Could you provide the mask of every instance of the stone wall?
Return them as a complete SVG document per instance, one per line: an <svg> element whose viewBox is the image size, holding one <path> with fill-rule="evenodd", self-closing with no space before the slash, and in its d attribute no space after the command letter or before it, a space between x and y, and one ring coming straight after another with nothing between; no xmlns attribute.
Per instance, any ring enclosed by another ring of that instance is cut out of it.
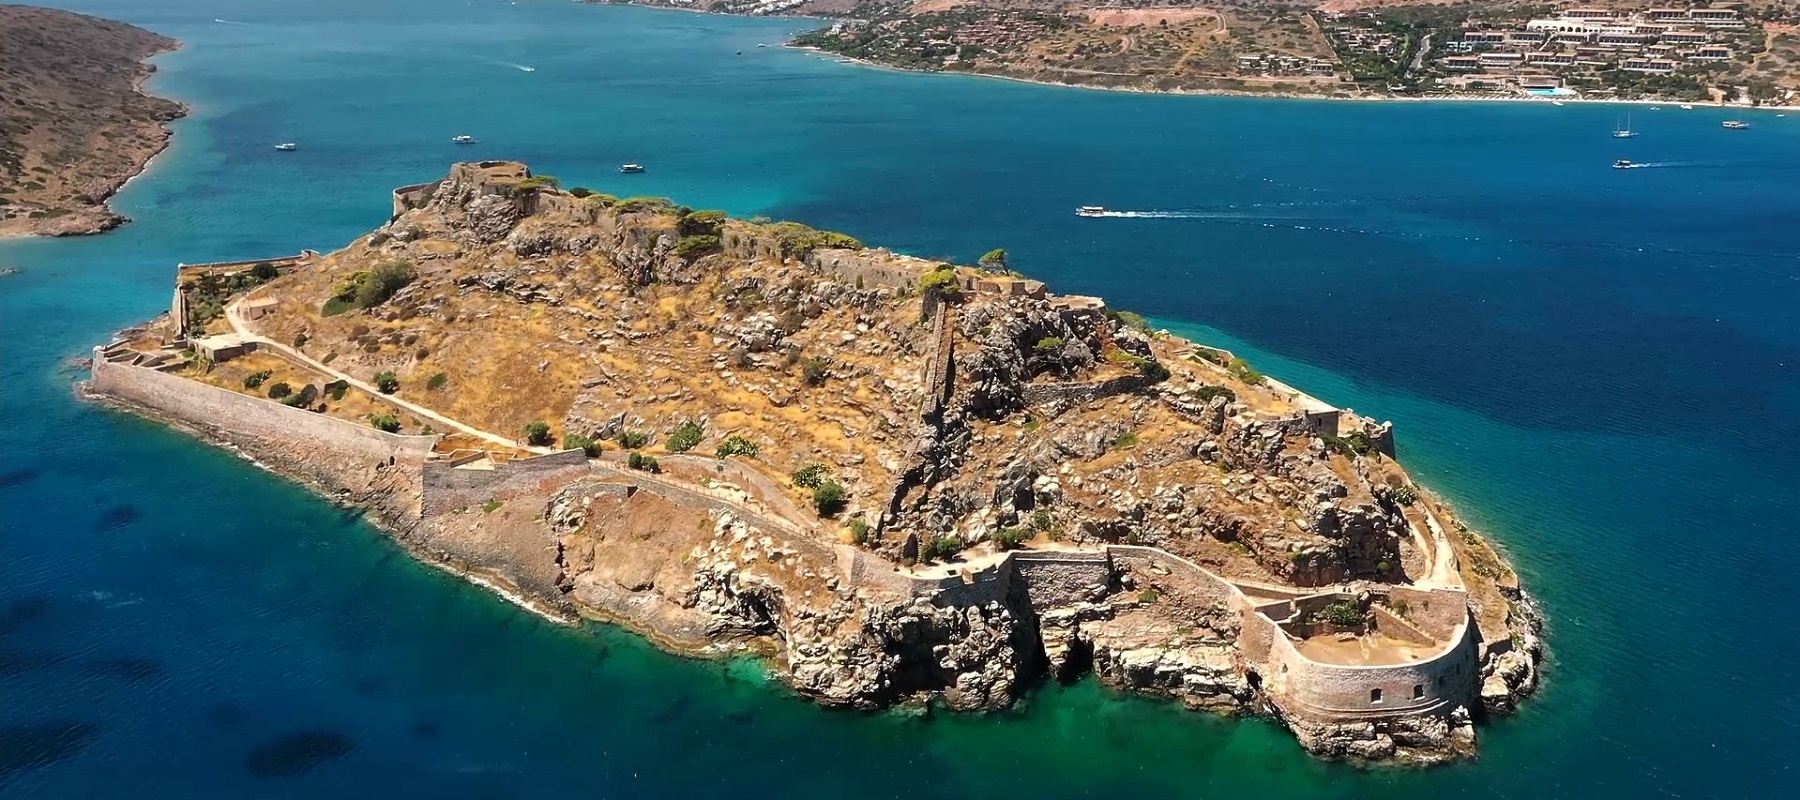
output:
<svg viewBox="0 0 1800 800"><path fill-rule="evenodd" d="M375 428L219 388L124 361L110 360L108 352L96 347L89 389L98 394L117 398L166 414L171 418L229 434L262 441L279 450L301 447L322 459L368 466L389 462L418 465L428 457L438 437L390 434Z"/></svg>
<svg viewBox="0 0 1800 800"><path fill-rule="evenodd" d="M501 462L489 469L450 466L447 462L427 461L422 464L422 516L429 517L458 509L479 507L491 500L505 501L518 495L532 493L553 493L558 486L589 474L585 453L579 449Z"/></svg>
<svg viewBox="0 0 1800 800"><path fill-rule="evenodd" d="M1465 621L1468 599L1464 592L1451 589L1423 590L1400 586L1382 587L1388 596L1388 606L1398 609L1403 605L1405 609L1405 619L1424 633L1439 641L1446 641L1455 633L1456 627Z"/></svg>
<svg viewBox="0 0 1800 800"><path fill-rule="evenodd" d="M1084 405L1109 397L1138 390L1149 382L1140 376L1126 376L1102 381L1084 382L1037 383L1025 385L1020 392L1026 406L1034 407L1051 406L1068 407Z"/></svg>
<svg viewBox="0 0 1800 800"><path fill-rule="evenodd" d="M430 201L432 195L443 181L439 180L430 182L399 187L393 190L392 197L392 203L393 217L397 217L411 210L421 207Z"/></svg>
<svg viewBox="0 0 1800 800"><path fill-rule="evenodd" d="M1465 609L1464 620L1445 650L1430 658L1404 664L1372 666L1330 665L1306 659L1284 635L1275 635L1259 673L1269 691L1284 712L1311 720L1350 721L1440 714L1458 706L1476 708L1479 675L1474 637L1468 635L1469 623Z"/></svg>
<svg viewBox="0 0 1800 800"><path fill-rule="evenodd" d="M1014 551L1009 558L1034 610L1040 614L1050 609L1069 606L1082 601L1091 601L1112 582L1114 568L1111 555L1104 551Z"/></svg>

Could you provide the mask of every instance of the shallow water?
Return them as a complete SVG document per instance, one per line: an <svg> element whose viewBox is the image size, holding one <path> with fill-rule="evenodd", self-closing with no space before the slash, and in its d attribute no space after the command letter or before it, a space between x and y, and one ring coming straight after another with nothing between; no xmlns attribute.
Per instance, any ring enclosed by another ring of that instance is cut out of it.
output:
<svg viewBox="0 0 1800 800"><path fill-rule="evenodd" d="M1611 140L1612 109L1540 104L1389 104L1134 96L872 70L771 46L802 23L540 2L96 0L68 7L133 21L186 40L151 86L194 106L173 147L118 202L136 222L102 238L0 243L0 328L0 670L0 790L10 797L413 796L974 796L979 794L1249 796L1771 796L1791 773L1797 709L1782 599L1800 572L1787 521L1800 511L1784 454L1799 433L1800 249L1793 240L1800 120L1757 114L1751 132L1722 132L1723 111L1634 110L1638 140ZM608 628L559 629L413 561L362 522L239 460L152 424L72 401L66 361L166 305L174 263L332 249L386 220L389 187L438 177L453 159L516 157L571 184L804 221L918 254L970 257L1002 245L1025 272L1247 355L1260 368L1329 401L1396 422L1407 465L1508 547L1552 617L1550 687L1519 716L1484 729L1481 762L1432 772L1364 772L1312 762L1272 723L1215 719L1081 685L1040 691L1018 713L992 718L832 714L790 697L751 664L683 662ZM1083 203L1151 215L1082 220ZM1620 157L1669 167L1611 171ZM650 166L643 176L614 173L625 160Z"/></svg>

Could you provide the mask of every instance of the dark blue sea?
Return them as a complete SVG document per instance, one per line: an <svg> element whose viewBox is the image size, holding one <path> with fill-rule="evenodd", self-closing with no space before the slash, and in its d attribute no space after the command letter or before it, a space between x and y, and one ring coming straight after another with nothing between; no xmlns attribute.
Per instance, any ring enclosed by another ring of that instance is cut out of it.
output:
<svg viewBox="0 0 1800 800"><path fill-rule="evenodd" d="M804 25L542 0L74 0L57 4L130 21L184 40L150 86L193 107L169 150L116 201L136 221L104 237L0 242L0 347L0 797L15 798L431 797L435 798L1328 797L1738 798L1790 796L1800 736L1796 449L1800 436L1800 114L1750 113L1751 131L1723 131L1720 109L1633 108L1637 140L1611 139L1616 107L1538 103L1376 103L1142 96L880 71L773 46ZM1313 762L1272 722L1208 717L1082 685L1037 691L1017 712L993 717L828 713L789 695L753 662L699 663L666 656L611 628L560 629L412 560L364 522L233 456L147 422L76 401L70 364L113 331L166 308L175 263L333 249L386 220L389 187L439 177L454 159L519 158L567 183L812 223L918 255L966 258L1003 246L1024 272L1246 355L1260 368L1333 403L1397 423L1402 459L1510 552L1550 616L1548 688L1517 717L1483 728L1480 761L1433 771L1365 771ZM1071 212L1084 203L1145 214L1083 220ZM1654 166L1613 171L1618 157Z"/></svg>

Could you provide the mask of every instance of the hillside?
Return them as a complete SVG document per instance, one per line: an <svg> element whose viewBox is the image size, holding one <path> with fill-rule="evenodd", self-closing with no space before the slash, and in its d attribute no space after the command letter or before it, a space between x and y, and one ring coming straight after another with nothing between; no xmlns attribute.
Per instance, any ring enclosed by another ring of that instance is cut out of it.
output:
<svg viewBox="0 0 1800 800"><path fill-rule="evenodd" d="M153 70L143 59L178 47L177 41L127 24L64 11L14 5L0 5L0 126L0 235L21 234L71 235L103 231L125 221L105 208L105 201L168 142L166 123L184 113L179 103L142 94L137 87Z"/></svg>

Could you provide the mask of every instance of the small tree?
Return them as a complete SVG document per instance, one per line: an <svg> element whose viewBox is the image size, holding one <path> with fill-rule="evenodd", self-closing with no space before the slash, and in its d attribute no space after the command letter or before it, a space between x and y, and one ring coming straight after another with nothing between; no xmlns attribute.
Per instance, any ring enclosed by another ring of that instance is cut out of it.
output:
<svg viewBox="0 0 1800 800"><path fill-rule="evenodd" d="M698 445L704 435L704 429L699 423L689 420L678 426L665 443L665 447L668 451L677 453L691 450Z"/></svg>
<svg viewBox="0 0 1800 800"><path fill-rule="evenodd" d="M292 394L292 388L287 382L279 382L270 385L267 391L267 396L272 399L282 399Z"/></svg>
<svg viewBox="0 0 1800 800"><path fill-rule="evenodd" d="M982 255L978 261L978 265L986 269L999 270L1007 270L1009 265L1007 252L1001 248L995 248Z"/></svg>
<svg viewBox="0 0 1800 800"><path fill-rule="evenodd" d="M384 371L377 373L374 377L374 381L377 388L382 394L393 394L399 387L399 382L397 377L392 371Z"/></svg>
<svg viewBox="0 0 1800 800"><path fill-rule="evenodd" d="M621 430L616 438L621 447L630 450L634 450L645 446L649 440L649 434L634 430Z"/></svg>
<svg viewBox="0 0 1800 800"><path fill-rule="evenodd" d="M244 378L243 385L245 389L255 389L260 387L273 373L269 370L261 370L252 373Z"/></svg>
<svg viewBox="0 0 1800 800"><path fill-rule="evenodd" d="M634 451L628 455L627 464L630 469L655 473L660 472L660 467L656 458Z"/></svg>
<svg viewBox="0 0 1800 800"><path fill-rule="evenodd" d="M736 455L754 457L758 452L759 448L757 444L743 436L731 435L716 447L716 456L721 459Z"/></svg>
<svg viewBox="0 0 1800 800"><path fill-rule="evenodd" d="M802 370L803 379L807 385L816 386L824 384L829 375L829 363L824 358L812 356L801 359L800 365Z"/></svg>
<svg viewBox="0 0 1800 800"><path fill-rule="evenodd" d="M534 420L524 425L524 431L527 443L533 446L548 446L554 441L550 427L547 422L540 420Z"/></svg>
<svg viewBox="0 0 1800 800"><path fill-rule="evenodd" d="M1003 551L1017 549L1022 546L1024 542L1031 538L1031 534L1022 528L1010 527L997 530L992 539L996 548Z"/></svg>
<svg viewBox="0 0 1800 800"><path fill-rule="evenodd" d="M853 541L859 545L867 543L871 529L868 523L862 519L858 518L850 520L848 527L852 535Z"/></svg>
<svg viewBox="0 0 1800 800"><path fill-rule="evenodd" d="M569 434L564 437L562 446L566 449L581 449L587 457L592 458L598 457L600 453L600 446L591 438L575 434Z"/></svg>
<svg viewBox="0 0 1800 800"><path fill-rule="evenodd" d="M1036 343L1035 348L1038 353L1046 355L1052 355L1061 351L1065 345L1065 340L1059 337L1050 336L1042 338Z"/></svg>
<svg viewBox="0 0 1800 800"><path fill-rule="evenodd" d="M825 465L814 463L805 466L793 472L790 477L795 486L811 489L819 487L828 478Z"/></svg>
<svg viewBox="0 0 1800 800"><path fill-rule="evenodd" d="M829 517L834 516L844 508L847 500L846 488L834 480L825 480L812 489L812 501L818 514L822 517Z"/></svg>
<svg viewBox="0 0 1800 800"><path fill-rule="evenodd" d="M448 377L446 373L439 372L431 375L427 381L426 388L433 391L442 389L448 382Z"/></svg>
<svg viewBox="0 0 1800 800"><path fill-rule="evenodd" d="M401 429L401 424L397 417L390 413L370 415L369 420L372 426L383 431L391 433L396 433Z"/></svg>

